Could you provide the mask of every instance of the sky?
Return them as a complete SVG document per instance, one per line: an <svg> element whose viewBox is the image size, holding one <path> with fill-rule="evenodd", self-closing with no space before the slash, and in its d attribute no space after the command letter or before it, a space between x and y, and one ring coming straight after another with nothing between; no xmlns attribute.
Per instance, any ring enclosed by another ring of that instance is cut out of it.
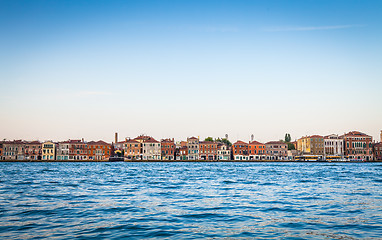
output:
<svg viewBox="0 0 382 240"><path fill-rule="evenodd" d="M42 1L0 0L0 139L53 140L81 139L113 141L115 132L119 132L119 139L146 134L158 139L167 138L184 141L189 136L209 137L223 137L226 133L232 142L238 139L248 141L253 133L256 140L264 142L282 139L287 132L294 140L306 135L342 134L354 130L365 132L377 140L382 129L382 1L325 0L281 1L208 1L144 1L84 1L80 0Z"/></svg>

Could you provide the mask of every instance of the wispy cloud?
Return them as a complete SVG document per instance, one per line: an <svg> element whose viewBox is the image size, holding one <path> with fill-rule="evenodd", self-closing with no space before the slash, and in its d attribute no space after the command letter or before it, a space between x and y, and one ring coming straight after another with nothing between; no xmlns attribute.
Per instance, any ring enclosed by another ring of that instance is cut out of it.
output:
<svg viewBox="0 0 382 240"><path fill-rule="evenodd" d="M264 29L264 31L269 32L278 32L297 31L309 31L328 30L345 29L354 28L365 27L366 25L357 24L353 24L351 25L340 25L320 26L305 26L283 27L278 27L268 28Z"/></svg>

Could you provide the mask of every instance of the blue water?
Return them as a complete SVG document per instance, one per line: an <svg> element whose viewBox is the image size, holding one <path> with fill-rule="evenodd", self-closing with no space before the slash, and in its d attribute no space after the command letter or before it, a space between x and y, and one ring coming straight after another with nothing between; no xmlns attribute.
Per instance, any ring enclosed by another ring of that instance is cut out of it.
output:
<svg viewBox="0 0 382 240"><path fill-rule="evenodd" d="M0 239L71 239L75 238L86 239L196 239L205 238L252 239L382 239L382 163L165 163L0 163Z"/></svg>

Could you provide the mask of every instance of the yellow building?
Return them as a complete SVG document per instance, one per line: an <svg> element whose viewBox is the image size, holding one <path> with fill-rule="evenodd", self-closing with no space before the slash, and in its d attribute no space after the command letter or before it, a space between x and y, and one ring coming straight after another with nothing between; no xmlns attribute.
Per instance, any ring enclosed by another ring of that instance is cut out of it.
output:
<svg viewBox="0 0 382 240"><path fill-rule="evenodd" d="M50 141L49 141L42 143L42 160L55 160L56 152L56 144Z"/></svg>
<svg viewBox="0 0 382 240"><path fill-rule="evenodd" d="M324 155L324 136L314 135L313 136L309 136L303 137L297 140L297 149L299 153L303 154L320 155Z"/></svg>

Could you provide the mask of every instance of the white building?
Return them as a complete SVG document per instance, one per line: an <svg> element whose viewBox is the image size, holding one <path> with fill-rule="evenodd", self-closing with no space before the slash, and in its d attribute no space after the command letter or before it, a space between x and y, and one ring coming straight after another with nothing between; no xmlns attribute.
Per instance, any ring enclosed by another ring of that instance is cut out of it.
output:
<svg viewBox="0 0 382 240"><path fill-rule="evenodd" d="M161 143L153 138L149 138L149 139L144 140L142 145L142 156L143 160L161 160Z"/></svg>
<svg viewBox="0 0 382 240"><path fill-rule="evenodd" d="M70 142L68 141L63 141L65 142L60 142L58 143L57 152L57 160L69 160L69 150Z"/></svg>
<svg viewBox="0 0 382 240"><path fill-rule="evenodd" d="M187 138L187 142L188 156L188 160L199 160L199 139L195 137L190 137L192 138Z"/></svg>
<svg viewBox="0 0 382 240"><path fill-rule="evenodd" d="M324 139L324 147L325 155L342 156L344 155L344 142L342 138L335 134L330 134L332 135L325 136Z"/></svg>
<svg viewBox="0 0 382 240"><path fill-rule="evenodd" d="M219 144L218 146L217 155L217 159L220 160L231 160L231 151L229 147L225 144Z"/></svg>

